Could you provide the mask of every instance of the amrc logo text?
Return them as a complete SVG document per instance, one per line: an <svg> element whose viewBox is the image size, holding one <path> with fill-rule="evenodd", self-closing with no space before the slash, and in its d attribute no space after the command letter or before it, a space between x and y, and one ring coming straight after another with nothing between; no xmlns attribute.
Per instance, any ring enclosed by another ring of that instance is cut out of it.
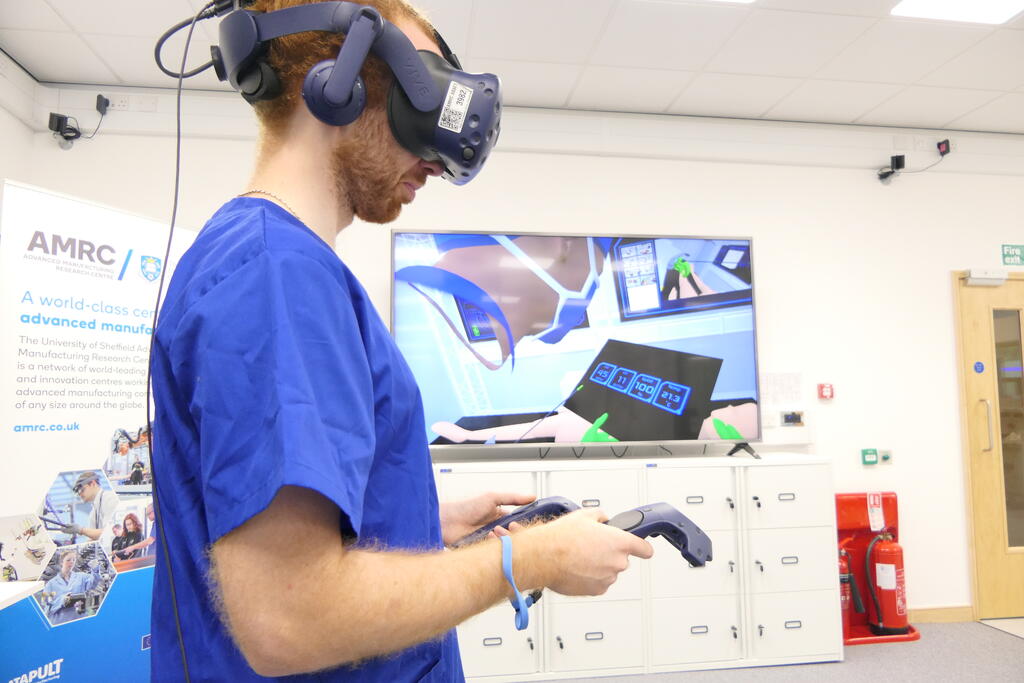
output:
<svg viewBox="0 0 1024 683"><path fill-rule="evenodd" d="M64 659L60 658L52 661L44 665L24 673L20 676L10 679L9 683L42 683L59 679L61 674L61 666Z"/></svg>

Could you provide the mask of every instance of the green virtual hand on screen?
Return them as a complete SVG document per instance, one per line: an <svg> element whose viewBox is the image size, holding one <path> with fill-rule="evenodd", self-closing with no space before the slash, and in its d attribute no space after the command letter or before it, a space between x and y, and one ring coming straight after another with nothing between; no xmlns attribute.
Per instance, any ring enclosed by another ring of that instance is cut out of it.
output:
<svg viewBox="0 0 1024 683"><path fill-rule="evenodd" d="M673 264L673 269L679 272L681 277L689 277L692 272L692 265L687 261L681 257L678 257Z"/></svg>
<svg viewBox="0 0 1024 683"><path fill-rule="evenodd" d="M737 428L730 424L726 423L718 418L713 418L713 425L718 435L722 439L742 439L744 438Z"/></svg>
<svg viewBox="0 0 1024 683"><path fill-rule="evenodd" d="M608 419L608 413L602 414L584 434L581 440L583 442L616 442L619 440L606 432L600 428Z"/></svg>

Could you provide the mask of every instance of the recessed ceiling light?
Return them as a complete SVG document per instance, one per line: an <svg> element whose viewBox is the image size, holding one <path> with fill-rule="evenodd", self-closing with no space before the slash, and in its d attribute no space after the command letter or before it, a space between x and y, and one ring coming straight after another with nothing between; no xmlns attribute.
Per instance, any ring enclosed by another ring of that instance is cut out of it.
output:
<svg viewBox="0 0 1024 683"><path fill-rule="evenodd" d="M1024 0L903 0L890 11L892 15L953 21L992 24L1002 24L1024 10Z"/></svg>

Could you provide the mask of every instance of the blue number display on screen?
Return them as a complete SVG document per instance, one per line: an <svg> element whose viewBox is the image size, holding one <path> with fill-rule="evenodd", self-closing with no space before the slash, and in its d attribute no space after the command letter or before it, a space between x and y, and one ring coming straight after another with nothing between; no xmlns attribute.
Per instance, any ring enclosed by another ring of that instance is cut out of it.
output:
<svg viewBox="0 0 1024 683"><path fill-rule="evenodd" d="M635 371L624 368L619 368L614 374L608 385L610 388L623 393L627 392L634 378L637 374Z"/></svg>
<svg viewBox="0 0 1024 683"><path fill-rule="evenodd" d="M616 366L610 363L602 362L595 369L589 379L593 382L625 394L640 401L651 404L661 409L676 415L681 415L684 411L691 393L691 387L659 378L655 376Z"/></svg>
<svg viewBox="0 0 1024 683"><path fill-rule="evenodd" d="M618 367L609 363L601 362L592 374L590 380L601 385L606 385L613 372Z"/></svg>
<svg viewBox="0 0 1024 683"><path fill-rule="evenodd" d="M691 391L691 387L672 382L666 381L661 384L653 401L653 405L680 416L684 410Z"/></svg>
<svg viewBox="0 0 1024 683"><path fill-rule="evenodd" d="M660 378L645 374L639 374L628 391L628 394L633 397L645 402L650 402L653 398L658 387L661 382Z"/></svg>

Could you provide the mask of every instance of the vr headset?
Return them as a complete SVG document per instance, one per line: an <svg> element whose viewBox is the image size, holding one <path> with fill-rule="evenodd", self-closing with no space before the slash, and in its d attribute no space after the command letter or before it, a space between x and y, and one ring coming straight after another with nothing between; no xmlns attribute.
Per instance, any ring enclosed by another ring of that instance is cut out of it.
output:
<svg viewBox="0 0 1024 683"><path fill-rule="evenodd" d="M282 91L281 81L266 60L270 40L283 36L308 31L328 31L346 35L338 56L318 63L306 74L301 94L311 114L325 123L338 126L350 124L360 116L366 104L366 88L359 73L369 52L386 62L396 78L387 97L387 114L392 133L401 146L421 159L444 165L443 177L458 186L467 183L479 173L500 133L501 98L500 81L494 74L475 74L466 72L439 34L434 33L443 55L416 49L400 29L383 18L375 8L351 2L332 1L291 7L266 14L233 7L220 22L220 44L211 48L213 65L220 80L229 82L249 103L276 98Z"/></svg>

